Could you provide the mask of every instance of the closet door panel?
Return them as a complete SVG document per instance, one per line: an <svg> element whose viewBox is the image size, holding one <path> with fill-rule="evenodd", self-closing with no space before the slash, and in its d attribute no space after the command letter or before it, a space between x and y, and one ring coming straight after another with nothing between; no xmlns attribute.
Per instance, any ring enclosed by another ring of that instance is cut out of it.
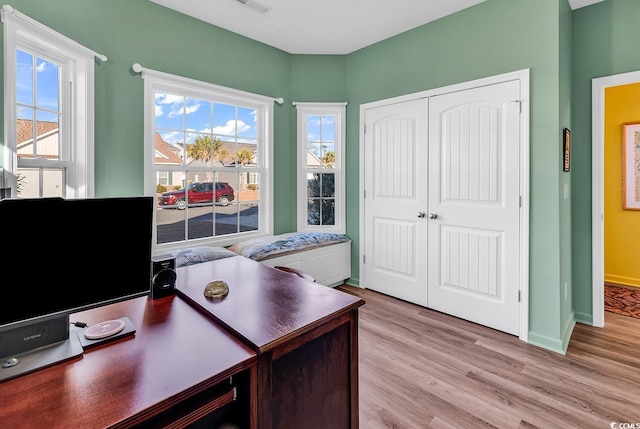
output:
<svg viewBox="0 0 640 429"><path fill-rule="evenodd" d="M365 111L365 142L364 153L365 165L364 214L365 230L361 245L365 248L363 268L361 272L361 283L371 289L422 305L426 305L426 219L418 215L426 211L426 171L427 141L426 124L427 120L426 99L422 99L371 109Z"/></svg>

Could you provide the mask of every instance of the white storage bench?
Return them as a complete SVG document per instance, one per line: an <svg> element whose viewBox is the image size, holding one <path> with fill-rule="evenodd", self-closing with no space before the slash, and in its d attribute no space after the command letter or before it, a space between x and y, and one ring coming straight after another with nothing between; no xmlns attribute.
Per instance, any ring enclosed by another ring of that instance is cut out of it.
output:
<svg viewBox="0 0 640 429"><path fill-rule="evenodd" d="M344 283L351 275L351 240L343 234L325 233L301 233L296 232L253 239L238 243L228 247L229 250L272 267L279 266L285 266L303 271L314 277L318 283L333 287Z"/></svg>
<svg viewBox="0 0 640 429"><path fill-rule="evenodd" d="M300 233L296 232L247 240L228 247L193 247L167 252L176 258L176 268L195 264L240 255L272 267L283 266L297 269L306 272L316 279L317 283L333 287L344 283L351 275L351 240L343 234L323 233Z"/></svg>

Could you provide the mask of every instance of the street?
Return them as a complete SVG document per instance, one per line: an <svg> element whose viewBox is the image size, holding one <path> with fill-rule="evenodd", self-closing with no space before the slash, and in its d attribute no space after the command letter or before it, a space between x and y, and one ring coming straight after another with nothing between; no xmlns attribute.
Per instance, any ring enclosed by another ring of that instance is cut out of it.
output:
<svg viewBox="0 0 640 429"><path fill-rule="evenodd" d="M156 208L157 232L157 243L168 243L178 241L184 241L187 227L188 227L188 239L225 235L243 231L250 231L258 228L258 202L233 204L226 206L214 206L210 205L198 207L189 207L184 210L161 208ZM213 224L215 210L215 229Z"/></svg>

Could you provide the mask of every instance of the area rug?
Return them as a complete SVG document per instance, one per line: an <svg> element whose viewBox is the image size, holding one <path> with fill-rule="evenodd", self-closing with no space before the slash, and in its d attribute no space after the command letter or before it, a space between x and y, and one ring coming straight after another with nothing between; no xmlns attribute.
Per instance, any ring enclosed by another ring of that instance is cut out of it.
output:
<svg viewBox="0 0 640 429"><path fill-rule="evenodd" d="M640 318L640 288L628 287L605 283L604 292L605 311L619 314L636 318Z"/></svg>

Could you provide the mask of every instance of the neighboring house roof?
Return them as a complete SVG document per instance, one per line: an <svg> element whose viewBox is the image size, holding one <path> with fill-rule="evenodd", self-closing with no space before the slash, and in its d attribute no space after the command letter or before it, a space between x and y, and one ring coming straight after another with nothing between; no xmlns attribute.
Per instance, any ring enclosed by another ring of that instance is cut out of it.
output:
<svg viewBox="0 0 640 429"><path fill-rule="evenodd" d="M182 149L170 144L163 140L159 133L155 132L155 164L174 165L182 165L182 160L179 154Z"/></svg>
<svg viewBox="0 0 640 429"><path fill-rule="evenodd" d="M57 137L59 133L59 125L57 122L43 121L36 121L36 141L40 142L38 149L38 155L45 158L58 158L58 142ZM17 119L16 124L16 133L18 157L32 157L33 153L32 145L34 140L33 129L33 120L27 119ZM52 144L43 145L41 143L46 141Z"/></svg>
<svg viewBox="0 0 640 429"><path fill-rule="evenodd" d="M32 141L33 137L33 121L29 119L17 119L17 126L16 130L17 134L17 141L18 145ZM54 122L46 121L36 121L37 130L36 131L38 136L58 130L58 123Z"/></svg>
<svg viewBox="0 0 640 429"><path fill-rule="evenodd" d="M312 152L312 151L308 150L307 153L307 166L319 167L323 166L323 164L319 157Z"/></svg>

